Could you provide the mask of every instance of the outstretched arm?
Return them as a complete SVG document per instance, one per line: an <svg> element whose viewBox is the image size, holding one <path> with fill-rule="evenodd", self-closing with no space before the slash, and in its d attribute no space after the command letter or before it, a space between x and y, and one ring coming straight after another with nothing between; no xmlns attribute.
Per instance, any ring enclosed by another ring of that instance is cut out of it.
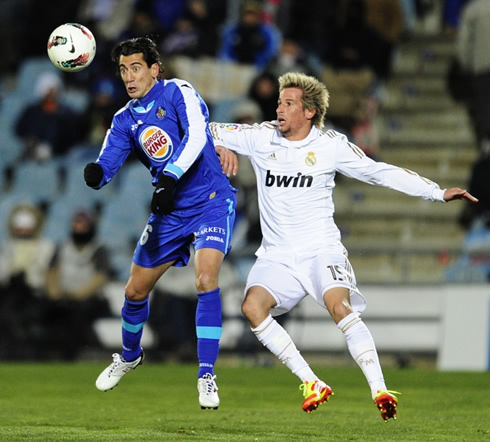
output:
<svg viewBox="0 0 490 442"><path fill-rule="evenodd" d="M475 203L477 203L479 200L465 190L458 188L450 188L445 190L444 195L444 199L446 202L461 199L469 201Z"/></svg>

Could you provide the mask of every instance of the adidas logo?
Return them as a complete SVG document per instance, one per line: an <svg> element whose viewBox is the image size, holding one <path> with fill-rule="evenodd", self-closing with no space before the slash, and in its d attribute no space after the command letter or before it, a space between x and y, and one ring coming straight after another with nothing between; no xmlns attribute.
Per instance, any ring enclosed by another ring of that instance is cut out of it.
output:
<svg viewBox="0 0 490 442"><path fill-rule="evenodd" d="M269 160L276 160L277 158L276 159L276 155L275 153L271 153L267 158Z"/></svg>

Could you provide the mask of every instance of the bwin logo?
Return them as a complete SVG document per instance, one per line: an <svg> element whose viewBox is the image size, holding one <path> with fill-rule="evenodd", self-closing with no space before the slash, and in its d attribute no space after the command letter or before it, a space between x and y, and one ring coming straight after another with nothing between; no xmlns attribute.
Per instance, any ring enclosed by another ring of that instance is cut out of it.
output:
<svg viewBox="0 0 490 442"><path fill-rule="evenodd" d="M271 187L275 185L278 187L311 187L313 182L313 176L309 175L304 175L299 172L298 171L297 176L291 176L273 175L270 170L267 170L266 181L265 183L266 187Z"/></svg>

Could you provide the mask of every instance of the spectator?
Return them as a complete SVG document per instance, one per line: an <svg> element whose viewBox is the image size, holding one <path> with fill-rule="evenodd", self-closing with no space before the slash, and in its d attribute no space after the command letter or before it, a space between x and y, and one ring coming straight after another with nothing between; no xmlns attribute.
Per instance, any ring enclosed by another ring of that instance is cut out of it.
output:
<svg viewBox="0 0 490 442"><path fill-rule="evenodd" d="M277 101L279 94L277 83L274 75L268 72L264 72L255 77L250 86L248 94L248 98L257 104L261 110L263 119L269 121L276 119L276 115Z"/></svg>
<svg viewBox="0 0 490 442"><path fill-rule="evenodd" d="M417 0L399 0L401 6L403 21L403 38L408 39L412 37L417 21Z"/></svg>
<svg viewBox="0 0 490 442"><path fill-rule="evenodd" d="M172 56L181 55L196 58L201 55L199 46L200 40L200 34L198 29L188 14L186 14L179 18L178 18L172 30L162 43L161 46L162 53L167 56Z"/></svg>
<svg viewBox="0 0 490 442"><path fill-rule="evenodd" d="M446 34L451 35L456 34L459 26L462 11L465 5L472 0L444 0L443 5L443 15L442 19L443 23L443 29Z"/></svg>
<svg viewBox="0 0 490 442"><path fill-rule="evenodd" d="M186 7L185 13L177 19L173 28L164 40L162 44L162 52L166 55L183 55L195 58L205 56L216 57L218 50L220 34L220 29L226 14L226 0L189 0Z"/></svg>
<svg viewBox="0 0 490 442"><path fill-rule="evenodd" d="M374 66L374 70L380 80L385 81L390 78L395 54L402 37L404 28L402 7L399 0L364 0L366 7L366 21L369 27L377 34L378 38L376 45L372 50L372 54L376 56Z"/></svg>
<svg viewBox="0 0 490 442"><path fill-rule="evenodd" d="M278 54L280 45L281 37L280 33L276 27L263 21L262 16L262 6L260 2L256 0L246 0L243 4L240 13L239 22L228 26L224 29L221 41L221 46L219 52L219 57L224 60L234 61L239 63L246 64L255 65L259 71L262 71L273 58Z"/></svg>
<svg viewBox="0 0 490 442"><path fill-rule="evenodd" d="M337 32L336 24L337 16L340 0L308 0L306 8L304 0L288 0L288 22L285 33L304 48L307 48L310 54L321 62L325 62L329 58L329 54L334 45L333 41Z"/></svg>
<svg viewBox="0 0 490 442"><path fill-rule="evenodd" d="M486 140L483 144L482 149L482 154L473 165L468 188L469 192L479 199L479 203L475 205L467 203L464 208L460 216L459 221L461 226L468 230L472 228L474 224L478 222L490 231L490 141Z"/></svg>
<svg viewBox="0 0 490 442"><path fill-rule="evenodd" d="M118 91L118 87L112 79L107 78L103 78L96 82L92 91L90 103L87 109L80 120L81 128L81 132L84 136L84 141L91 145L99 147L102 143L107 131L110 127L114 113L122 107L121 98Z"/></svg>
<svg viewBox="0 0 490 442"><path fill-rule="evenodd" d="M376 121L377 112L379 104L377 100L373 97L367 97L363 102L363 109L359 118L351 128L352 141L363 150L366 155L371 158L377 160L379 151L379 133Z"/></svg>
<svg viewBox="0 0 490 442"><path fill-rule="evenodd" d="M0 248L0 288L2 296L0 298L0 332L2 336L0 348L0 355L6 358L19 359L37 359L42 357L40 345L46 333L43 317L45 304L43 287L49 264L55 249L55 243L41 236L41 231L43 224L43 214L36 206L29 204L19 204L12 209L8 219L9 236L2 244Z"/></svg>
<svg viewBox="0 0 490 442"><path fill-rule="evenodd" d="M85 346L97 343L92 326L95 319L110 315L110 310L107 299L104 298L103 289L110 277L110 265L108 252L106 248L96 240L96 221L93 215L86 211L76 211L73 216L70 231L71 237L58 247L50 265L46 280L46 291L50 302L45 318L50 328L50 339L48 345L65 360L73 360Z"/></svg>
<svg viewBox="0 0 490 442"><path fill-rule="evenodd" d="M146 1L138 1L135 6L131 19L126 29L123 30L119 36L119 39L125 39L136 38L145 35L159 35L161 31L160 25L153 13L151 3Z"/></svg>
<svg viewBox="0 0 490 442"><path fill-rule="evenodd" d="M470 79L468 111L473 124L478 143L481 144L486 136L490 133L490 51L488 51L488 43L490 39L490 2L486 0L471 0L463 10L457 36L457 55L460 66L468 75Z"/></svg>
<svg viewBox="0 0 490 442"><path fill-rule="evenodd" d="M357 71L366 68L375 71L376 47L378 46L379 38L374 30L367 24L365 0L346 0L342 5L337 14L337 21L336 25L337 31L335 35L329 57L326 61L328 65L338 71L345 70Z"/></svg>
<svg viewBox="0 0 490 442"><path fill-rule="evenodd" d="M97 0L82 0L78 9L78 17L80 21L88 26L95 34L100 41L106 43L113 43L129 25L133 13L135 8L135 4L137 0L107 0L103 1Z"/></svg>
<svg viewBox="0 0 490 442"><path fill-rule="evenodd" d="M14 280L23 285L26 290L30 290L40 295L43 290L45 277L55 246L53 242L40 235L44 220L44 214L35 206L27 203L15 206L10 213L8 220L9 237L4 243L1 249L0 260L0 281L5 285L9 285Z"/></svg>
<svg viewBox="0 0 490 442"><path fill-rule="evenodd" d="M361 131L363 138L366 134L366 130L371 133L371 116L366 111L368 107L368 100L378 76L376 72L378 54L377 49L380 39L376 32L367 25L365 0L346 0L339 9L337 15L337 30L329 56L321 75L322 80L328 87L331 92L331 98L328 117L333 125L344 132L352 134L356 125L357 138Z"/></svg>
<svg viewBox="0 0 490 442"><path fill-rule="evenodd" d="M296 41L290 38L285 38L282 42L279 53L276 55L267 68L267 71L270 72L277 77L287 72L299 72L311 75L315 73L316 68L310 61L306 53Z"/></svg>
<svg viewBox="0 0 490 442"><path fill-rule="evenodd" d="M76 129L76 114L62 102L61 97L63 89L63 84L59 76L49 72L45 72L38 77L35 90L39 100L27 106L21 113L16 123L15 128L16 133L24 142L23 158L27 160L46 160L54 156L64 155L80 137Z"/></svg>
<svg viewBox="0 0 490 442"><path fill-rule="evenodd" d="M136 9L146 11L152 18L158 26L159 32L159 36L162 40L167 37L179 19L184 15L186 8L186 0L137 0ZM140 37L145 36L140 34L134 37ZM153 38L157 38L157 36L153 36Z"/></svg>
<svg viewBox="0 0 490 442"><path fill-rule="evenodd" d="M457 262L449 267L445 277L448 282L469 283L479 283L490 282L490 142L487 138L482 144L482 151L480 156L473 165L467 190L480 200L477 205L466 203L458 219L460 226L467 232L462 246L461 255Z"/></svg>

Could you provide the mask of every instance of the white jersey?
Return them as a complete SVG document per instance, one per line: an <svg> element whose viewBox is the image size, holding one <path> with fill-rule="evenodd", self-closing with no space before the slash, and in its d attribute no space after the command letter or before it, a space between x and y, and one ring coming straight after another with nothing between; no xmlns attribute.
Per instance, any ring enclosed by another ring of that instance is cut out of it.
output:
<svg viewBox="0 0 490 442"><path fill-rule="evenodd" d="M425 199L443 202L444 191L435 183L409 170L373 160L366 156L360 148L352 143L343 135L333 130L325 132L313 127L307 137L300 141L289 141L281 135L275 122L265 122L261 124L249 125L211 123L210 127L216 145L221 145L249 158L256 173L261 226L263 239L257 255L267 254L276 258L286 255L312 255L332 248L343 249L339 230L334 221L334 203L332 197L337 172L369 184L382 186Z"/></svg>

